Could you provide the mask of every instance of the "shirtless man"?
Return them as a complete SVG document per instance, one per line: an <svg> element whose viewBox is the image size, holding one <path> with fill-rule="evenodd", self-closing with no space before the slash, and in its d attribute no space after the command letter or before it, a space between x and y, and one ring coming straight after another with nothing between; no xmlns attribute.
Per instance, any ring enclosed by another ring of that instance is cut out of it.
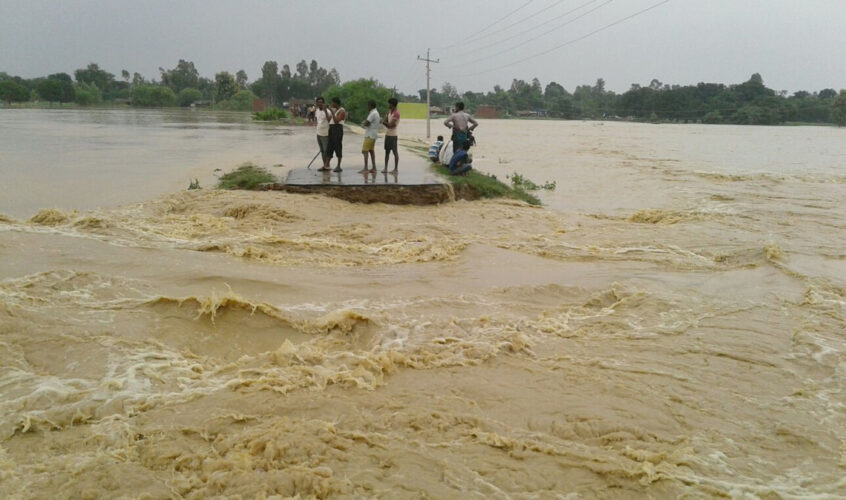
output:
<svg viewBox="0 0 846 500"><path fill-rule="evenodd" d="M452 134L453 148L454 152L458 152L468 138L470 133L479 125L474 118L464 111L465 106L463 102L457 102L455 105L455 112L448 118L444 121L444 125L452 129Z"/></svg>

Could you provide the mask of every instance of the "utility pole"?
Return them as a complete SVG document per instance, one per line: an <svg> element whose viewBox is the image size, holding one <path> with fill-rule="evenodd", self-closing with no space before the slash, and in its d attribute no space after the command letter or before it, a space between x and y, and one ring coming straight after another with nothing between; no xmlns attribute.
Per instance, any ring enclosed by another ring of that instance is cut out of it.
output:
<svg viewBox="0 0 846 500"><path fill-rule="evenodd" d="M439 59L437 60L431 60L429 56L430 49L427 48L427 55L425 59L418 56L417 60L421 60L426 62L426 99L427 109L426 107L427 115L427 139L431 138L430 137L430 120L431 116L430 109L430 63L439 63Z"/></svg>

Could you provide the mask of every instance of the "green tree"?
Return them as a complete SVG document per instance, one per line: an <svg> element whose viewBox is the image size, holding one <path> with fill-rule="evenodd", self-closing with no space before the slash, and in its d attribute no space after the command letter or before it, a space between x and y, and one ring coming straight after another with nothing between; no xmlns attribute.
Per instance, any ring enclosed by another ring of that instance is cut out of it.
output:
<svg viewBox="0 0 846 500"><path fill-rule="evenodd" d="M301 97L313 97L322 93L331 86L340 84L340 78L336 70L333 68L329 70L318 65L317 60L312 60L310 64L307 79L310 87L308 96L298 96Z"/></svg>
<svg viewBox="0 0 846 500"><path fill-rule="evenodd" d="M24 102L29 100L29 92L25 86L18 83L11 79L0 81L0 99L8 104L15 102Z"/></svg>
<svg viewBox="0 0 846 500"><path fill-rule="evenodd" d="M391 91L385 87L375 79L360 79L347 82L340 86L334 86L330 88L325 92L324 96L327 102L334 97L340 97L343 107L347 110L349 122L359 123L365 120L367 115L367 101L373 99L377 104L377 108L381 108L380 114L384 115L387 105L387 101L391 96Z"/></svg>
<svg viewBox="0 0 846 500"><path fill-rule="evenodd" d="M846 90L841 90L837 98L833 101L832 119L838 126L842 126L846 125Z"/></svg>
<svg viewBox="0 0 846 500"><path fill-rule="evenodd" d="M232 97L237 92L238 88L234 76L228 72L224 71L215 74L215 101L217 102L224 101Z"/></svg>
<svg viewBox="0 0 846 500"><path fill-rule="evenodd" d="M235 76L236 82L239 89L246 89L247 87L248 78L246 72L242 69L237 72Z"/></svg>
<svg viewBox="0 0 846 500"><path fill-rule="evenodd" d="M162 84L170 88L176 93L186 88L198 88L199 84L199 73L193 62L180 59L174 69L166 70L160 67L161 78Z"/></svg>
<svg viewBox="0 0 846 500"><path fill-rule="evenodd" d="M91 63L84 69L77 69L74 74L77 82L81 84L94 85L102 92L108 90L114 80L114 75L99 68L99 66L95 63Z"/></svg>
<svg viewBox="0 0 846 500"><path fill-rule="evenodd" d="M229 99L216 104L216 109L219 109L235 111L252 111L253 107L253 100L257 97L250 91L245 89L237 92Z"/></svg>
<svg viewBox="0 0 846 500"><path fill-rule="evenodd" d="M709 112L702 118L702 122L708 124L719 124L723 122L723 119L720 112L715 110Z"/></svg>
<svg viewBox="0 0 846 500"><path fill-rule="evenodd" d="M160 107L173 106L176 102L176 94L170 88L157 85L142 84L134 87L131 92L132 105L140 107Z"/></svg>
<svg viewBox="0 0 846 500"><path fill-rule="evenodd" d="M829 88L823 90L819 92L818 97L821 99L832 99L836 98L839 94L833 89Z"/></svg>
<svg viewBox="0 0 846 500"><path fill-rule="evenodd" d="M45 79L39 81L36 85L36 91L40 98L49 102L73 102L75 95L71 77L65 73L58 73L50 75Z"/></svg>
<svg viewBox="0 0 846 500"><path fill-rule="evenodd" d="M544 99L555 100L561 97L569 96L569 94L564 87L556 82L552 81L545 87L544 92Z"/></svg>
<svg viewBox="0 0 846 500"><path fill-rule="evenodd" d="M270 106L278 105L283 101L278 97L284 74L280 77L278 65L277 61L266 61L261 69L262 77L255 82L251 87L253 92L267 100ZM290 77L290 71L288 70L288 77Z"/></svg>
<svg viewBox="0 0 846 500"><path fill-rule="evenodd" d="M443 102L447 103L451 106L452 105L460 100L460 95L455 86L448 82L443 82L441 89L441 94L443 97Z"/></svg>
<svg viewBox="0 0 846 500"><path fill-rule="evenodd" d="M102 93L97 85L82 82L76 85L74 89L74 100L77 104L85 106L98 104L102 102Z"/></svg>
<svg viewBox="0 0 846 500"><path fill-rule="evenodd" d="M180 91L177 97L177 102L179 106L185 107L189 106L195 102L202 100L203 96L202 92L198 89L194 88L185 88Z"/></svg>

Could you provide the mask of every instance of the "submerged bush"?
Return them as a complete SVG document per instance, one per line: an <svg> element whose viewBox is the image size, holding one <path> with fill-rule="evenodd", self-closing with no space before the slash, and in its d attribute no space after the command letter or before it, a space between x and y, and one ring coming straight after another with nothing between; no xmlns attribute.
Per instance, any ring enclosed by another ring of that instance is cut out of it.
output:
<svg viewBox="0 0 846 500"><path fill-rule="evenodd" d="M527 178L515 172L511 177L511 182L514 189L528 191L534 191L542 189L552 191L556 189L556 181L551 182L547 181L543 185L539 185Z"/></svg>
<svg viewBox="0 0 846 500"><path fill-rule="evenodd" d="M271 107L264 111L256 112L252 115L254 120L267 121L274 121L286 118L288 118L288 113L284 110L279 108Z"/></svg>

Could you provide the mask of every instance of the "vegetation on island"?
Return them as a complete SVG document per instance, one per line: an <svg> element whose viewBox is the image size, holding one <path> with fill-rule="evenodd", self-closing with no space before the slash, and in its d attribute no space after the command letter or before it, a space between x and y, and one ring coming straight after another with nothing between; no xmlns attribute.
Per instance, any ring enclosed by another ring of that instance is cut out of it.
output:
<svg viewBox="0 0 846 500"><path fill-rule="evenodd" d="M464 189L468 189L472 191L476 197L488 199L499 198L507 198L520 200L532 205L540 206L541 202L537 197L520 186L510 186L498 180L496 176L484 173L475 169L471 170L465 175L454 176L450 174L448 167L442 164L436 164L433 167L437 173L445 177L453 186L456 191Z"/></svg>
<svg viewBox="0 0 846 500"><path fill-rule="evenodd" d="M528 178L516 172L506 177L511 179L512 187L525 191L534 191L543 190L554 191L557 186L556 181L547 181L541 185L537 184Z"/></svg>
<svg viewBox="0 0 846 500"><path fill-rule="evenodd" d="M266 169L249 163L245 163L234 170L223 174L218 180L218 188L230 190L235 189L253 190L264 184L277 182L278 179Z"/></svg>
<svg viewBox="0 0 846 500"><path fill-rule="evenodd" d="M526 185L530 184L537 187L538 186L524 177L528 184L514 183L510 186L502 182L494 175L488 174L475 169L471 170L465 175L456 176L451 174L447 166L440 163L434 163L432 167L434 171L446 179L457 193L462 192L469 192L471 199L482 198L486 199L501 198L507 198L520 200L532 205L541 206L541 201L528 191L532 189L527 189ZM403 146L415 154L429 161L428 148L424 143L403 143ZM553 189L555 183L545 183Z"/></svg>
<svg viewBox="0 0 846 500"><path fill-rule="evenodd" d="M489 92L461 91L447 81L431 92L431 105L446 111L457 101L464 101L471 114L480 106L492 107L499 117L543 117L563 119L587 119L768 125L806 123L846 125L846 92L828 88L813 92L798 91L791 94L766 87L760 74L755 73L746 81L738 84L700 83L693 85L670 85L654 79L645 85L635 83L625 92L618 94L607 89L601 77L592 85L579 85L571 92L553 80L544 86L536 77L529 81L514 78L508 88L497 85ZM294 68L271 61L264 62L258 79L250 83L245 70L216 72L213 79L202 77L192 61L181 60L171 69L159 68L159 79L148 80L138 73L122 69L119 77L92 63L69 74L60 72L29 80L0 71L0 100L8 106L73 105L81 106L128 105L141 107L202 106L227 110L252 111L254 98L264 99L269 107L281 108L293 101L310 101L319 95L340 98L353 123L366 119L366 101L373 98L381 109L391 94L402 102L426 102L425 88L409 95L390 89L374 79L358 79L342 83L337 70L322 67L314 60L301 60Z"/></svg>

